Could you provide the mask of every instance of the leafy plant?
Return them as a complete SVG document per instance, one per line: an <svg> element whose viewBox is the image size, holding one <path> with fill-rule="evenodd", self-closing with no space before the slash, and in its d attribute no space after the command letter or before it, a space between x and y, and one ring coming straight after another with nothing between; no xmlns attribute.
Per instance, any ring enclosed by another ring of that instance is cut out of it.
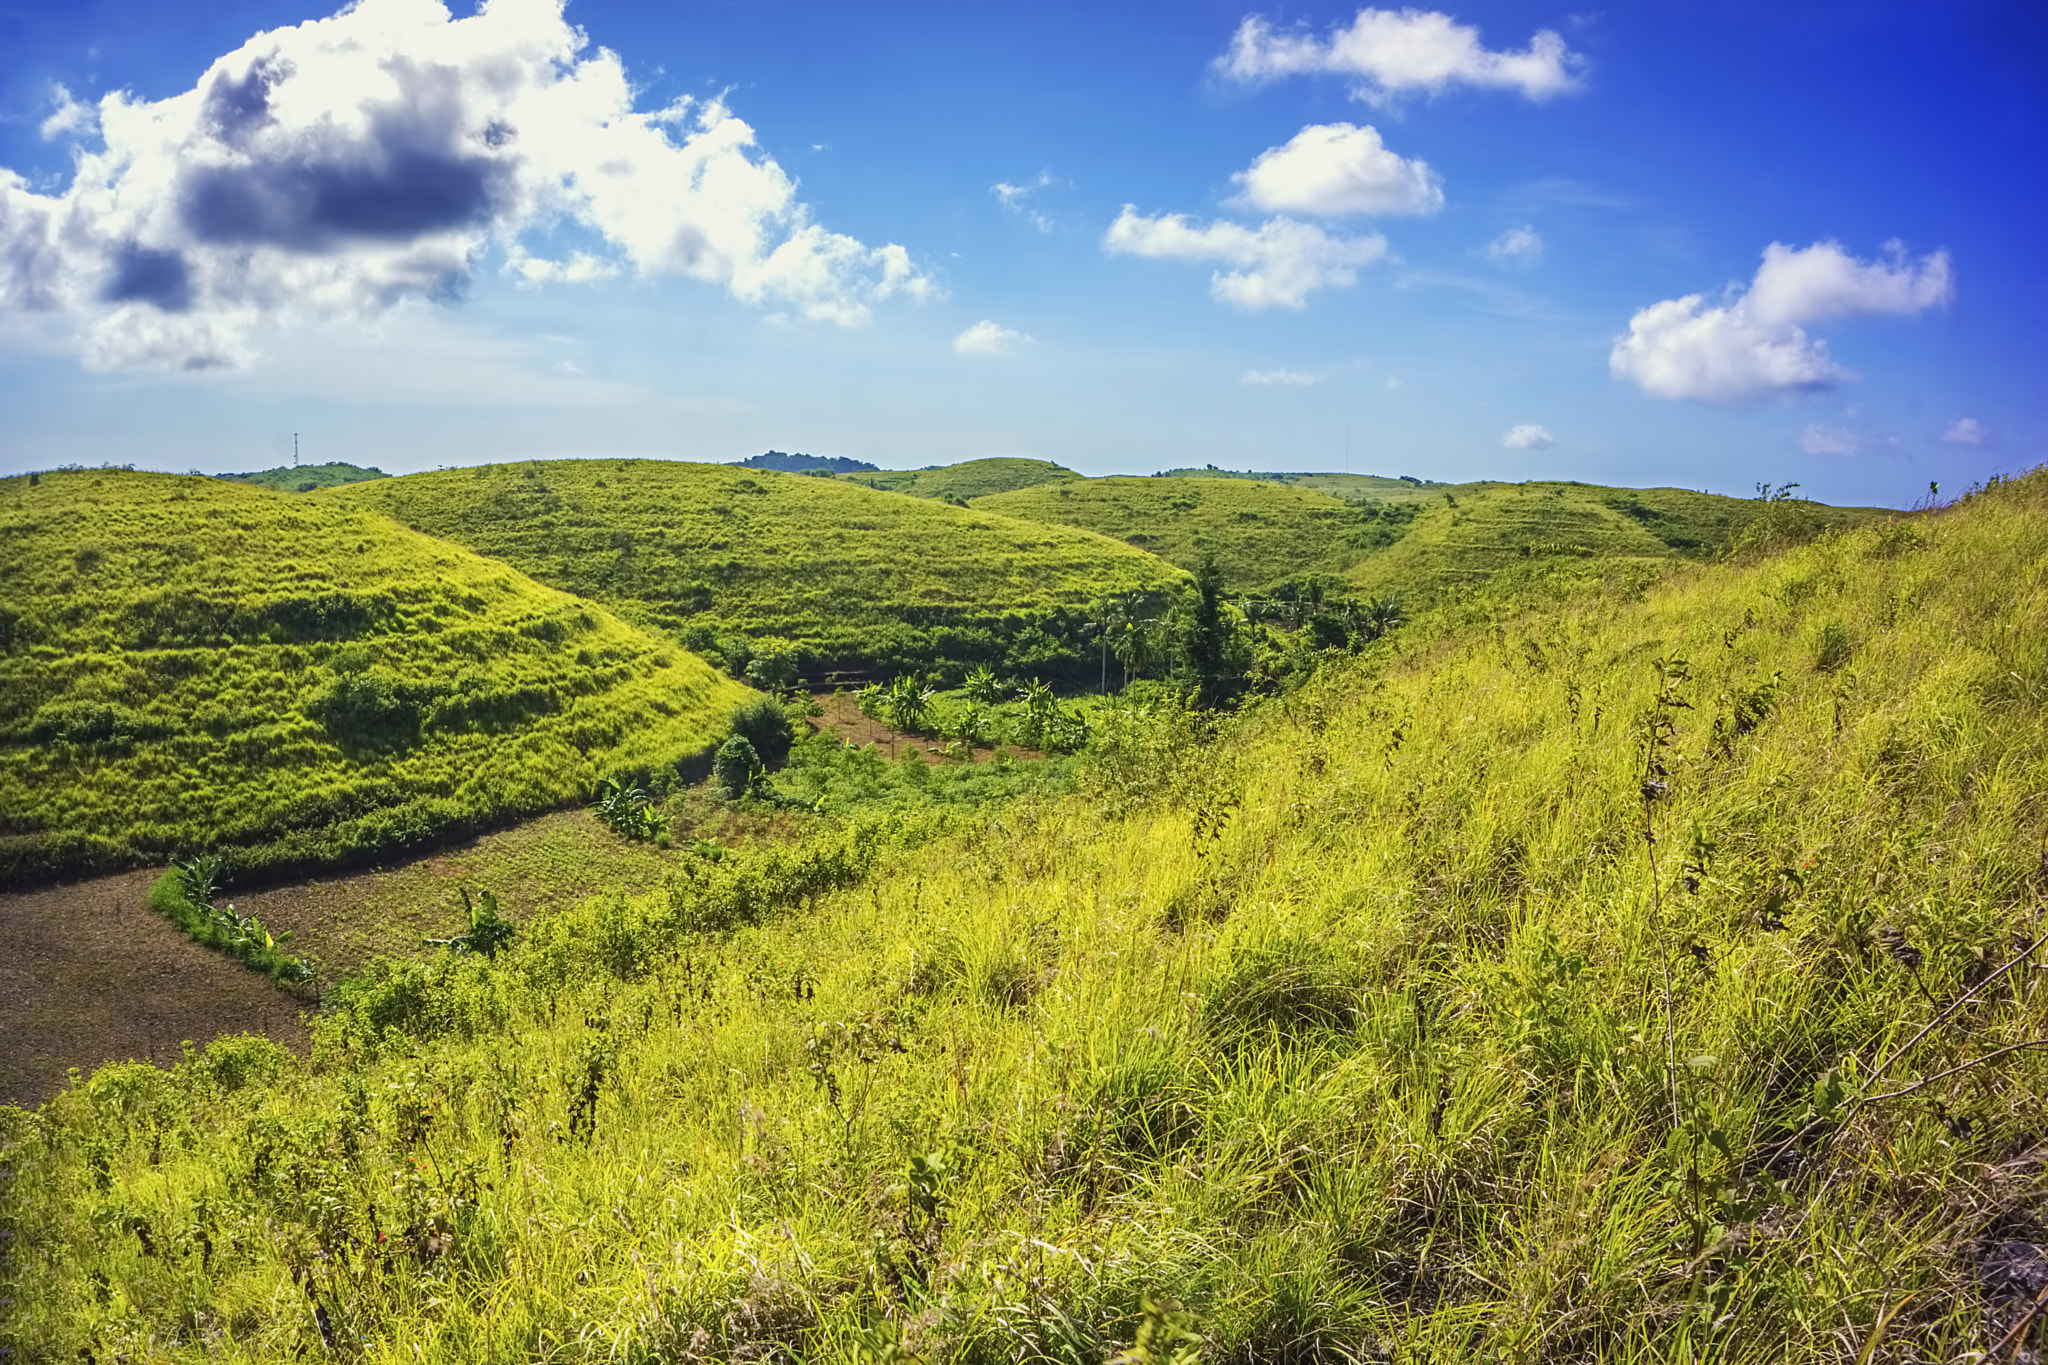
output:
<svg viewBox="0 0 2048 1365"><path fill-rule="evenodd" d="M456 953L475 953L487 958L495 958L517 933L517 926L502 916L495 895L488 890L481 890L474 902L465 886L460 892L467 928L464 933L448 938L427 938L422 941L432 945L443 946Z"/></svg>
<svg viewBox="0 0 2048 1365"><path fill-rule="evenodd" d="M629 785L617 779L606 778L599 781L593 810L600 822L615 833L633 840L650 840L663 829L662 821L649 793L636 785Z"/></svg>
<svg viewBox="0 0 2048 1365"><path fill-rule="evenodd" d="M764 770L760 755L745 736L735 733L725 741L716 752L713 763L713 779L729 801L739 801L754 789Z"/></svg>

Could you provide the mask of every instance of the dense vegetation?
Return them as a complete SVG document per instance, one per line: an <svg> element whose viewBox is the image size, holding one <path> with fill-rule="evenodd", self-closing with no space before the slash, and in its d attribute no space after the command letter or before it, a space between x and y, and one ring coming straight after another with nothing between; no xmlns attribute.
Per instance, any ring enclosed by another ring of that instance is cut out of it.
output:
<svg viewBox="0 0 2048 1365"><path fill-rule="evenodd" d="M880 472L879 467L869 462L847 457L816 456L798 453L794 454L771 450L759 455L732 463L735 468L764 469L784 472L807 473L823 471L829 474L839 474L865 472Z"/></svg>
<svg viewBox="0 0 2048 1365"><path fill-rule="evenodd" d="M606 772L673 764L715 743L743 689L671 644L473 554L405 529L379 515L214 479L99 470L0 480L0 841L0 886L212 852L225 856L229 876L377 860L403 847L581 799Z"/></svg>
<svg viewBox="0 0 2048 1365"><path fill-rule="evenodd" d="M743 670L753 652L792 649L815 678L830 667L943 668L957 672L986 661L1020 674L1079 672L1086 650L1086 605L1108 594L1167 588L1181 576L1159 560L1097 535L873 491L826 478L659 461L555 461L412 475L323 493L337 505L377 509L421 530L503 560L541 581L594 600Z"/></svg>
<svg viewBox="0 0 2048 1365"><path fill-rule="evenodd" d="M532 922L506 952L381 965L330 997L310 1063L254 1038L221 1041L173 1070L109 1066L33 1113L0 1109L3 1341L19 1359L689 1360L1102 1361L1925 1361L2022 1346L2043 1227L2048 981L2039 956L2048 862L2048 475L2032 474L1930 518L1873 525L1734 566L1665 562L1661 580L1521 612L1497 590L1223 723L1136 707L1091 735L1084 794L984 813L824 825L800 842L692 864L658 895L606 898Z"/></svg>
<svg viewBox="0 0 2048 1365"><path fill-rule="evenodd" d="M284 492L309 492L318 489L368 481L388 477L379 469L338 462L315 465L281 467L250 473L230 473L217 476L225 480L248 483Z"/></svg>
<svg viewBox="0 0 2048 1365"><path fill-rule="evenodd" d="M1054 463L1035 459L994 457L923 469L846 475L847 480L877 489L954 502L1077 477L1075 472Z"/></svg>

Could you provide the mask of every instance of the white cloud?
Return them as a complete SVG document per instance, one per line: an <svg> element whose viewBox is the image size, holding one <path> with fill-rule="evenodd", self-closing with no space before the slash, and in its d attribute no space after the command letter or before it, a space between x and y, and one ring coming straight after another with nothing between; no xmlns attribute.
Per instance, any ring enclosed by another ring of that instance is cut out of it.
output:
<svg viewBox="0 0 2048 1365"><path fill-rule="evenodd" d="M1610 370L1656 396L1732 404L1830 387L1852 376L1827 354L1826 342L1808 337L1805 324L1856 314L1908 315L1946 304L1953 295L1949 257L1940 251L1913 263L1899 243L1889 244L1887 261L1860 263L1830 240L1800 250L1772 243L1750 287L1725 305L1709 307L1698 293L1652 305L1633 315L1628 335L1617 338L1610 356Z"/></svg>
<svg viewBox="0 0 2048 1365"><path fill-rule="evenodd" d="M1990 433L1976 418L1964 417L1956 420L1945 430L1939 439L1942 443L1959 446L1982 448L1990 445Z"/></svg>
<svg viewBox="0 0 2048 1365"><path fill-rule="evenodd" d="M1507 230L1488 244L1484 251L1487 258L1499 263L1512 264L1532 264L1541 258L1545 248L1543 240L1532 226L1522 225Z"/></svg>
<svg viewBox="0 0 2048 1365"><path fill-rule="evenodd" d="M1403 387L1404 381L1398 377L1393 376L1389 376L1384 382L1383 388L1389 393L1397 391Z"/></svg>
<svg viewBox="0 0 2048 1365"><path fill-rule="evenodd" d="M591 282L626 268L646 279L675 274L721 288L748 305L779 308L810 321L858 326L884 297L931 298L937 288L899 246L872 247L814 224L790 177L755 146L754 131L720 100L685 100L640 113L622 61L564 21L560 0L497 0L458 20L434 0L363 0L329 18L260 34L213 64L190 91L156 102L109 95L98 109L103 148L80 155L71 185L59 195L34 194L19 176L0 170L0 313L32 309L66 318L87 365L205 368L246 363L274 328L374 317L402 300L456 297L492 248L503 250L511 273L530 284ZM524 253L526 233L568 226L591 246L556 262Z"/></svg>
<svg viewBox="0 0 2048 1365"><path fill-rule="evenodd" d="M962 355L1005 356L1016 354L1023 347L1034 343L1034 338L1019 331L1003 327L991 320L983 319L965 330L954 339L953 349Z"/></svg>
<svg viewBox="0 0 2048 1365"><path fill-rule="evenodd" d="M1306 126L1284 146L1266 149L1247 170L1234 175L1243 203L1264 211L1299 212L1328 216L1352 214L1417 215L1434 213L1445 203L1439 176L1423 161L1406 159L1386 148L1375 127L1340 123Z"/></svg>
<svg viewBox="0 0 2048 1365"><path fill-rule="evenodd" d="M1513 427L1502 438L1503 447L1510 450L1546 449L1554 445L1554 439L1544 426L1536 424L1521 424Z"/></svg>
<svg viewBox="0 0 2048 1365"><path fill-rule="evenodd" d="M1311 290L1354 285L1357 267L1378 261L1387 253L1386 239L1376 234L1357 237L1333 236L1319 227L1276 216L1255 229L1224 221L1197 228L1182 214L1143 217L1128 203L1105 235L1104 246L1109 252L1157 258L1220 262L1234 269L1216 271L1210 280L1213 297L1246 311L1278 306L1300 309Z"/></svg>
<svg viewBox="0 0 2048 1365"><path fill-rule="evenodd" d="M1052 218L1026 203L1034 193L1059 183L1046 171L1041 171L1037 177L1022 185L999 181L991 187L991 193L997 197L1005 211L1022 216L1040 233L1051 233L1056 225Z"/></svg>
<svg viewBox="0 0 2048 1365"><path fill-rule="evenodd" d="M1862 441L1855 433L1843 428L1826 426L1818 423L1809 423L1800 432L1797 443L1801 452L1810 456L1843 457L1855 454L1862 447Z"/></svg>
<svg viewBox="0 0 2048 1365"><path fill-rule="evenodd" d="M40 137L47 141L65 135L88 136L97 130L98 112L95 106L76 101L64 84L58 83L53 86L52 111L39 125Z"/></svg>
<svg viewBox="0 0 2048 1365"><path fill-rule="evenodd" d="M1477 28L1458 24L1447 14L1410 8L1399 10L1359 9L1350 27L1333 26L1327 43L1304 31L1276 32L1264 17L1247 17L1235 32L1229 50L1214 63L1223 74L1242 81L1270 80L1293 74L1330 73L1355 77L1352 97L1380 104L1409 91L1440 92L1456 84L1514 90L1536 101L1578 88L1585 58L1569 50L1557 32L1539 29L1525 51L1490 51L1481 44Z"/></svg>
<svg viewBox="0 0 2048 1365"><path fill-rule="evenodd" d="M1313 386L1322 383L1322 377L1312 372L1281 368L1263 371L1247 370L1241 375L1240 384L1253 386Z"/></svg>

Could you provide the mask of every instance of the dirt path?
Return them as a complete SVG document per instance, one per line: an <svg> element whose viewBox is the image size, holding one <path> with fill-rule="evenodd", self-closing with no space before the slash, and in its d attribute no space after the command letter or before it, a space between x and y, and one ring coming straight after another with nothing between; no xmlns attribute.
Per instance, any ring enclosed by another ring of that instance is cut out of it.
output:
<svg viewBox="0 0 2048 1365"><path fill-rule="evenodd" d="M299 1051L308 1045L301 1000L226 956L195 944L147 905L147 892L158 873L143 871L0 896L0 1103L38 1104L63 1088L69 1067L88 1071L106 1062L136 1059L168 1064L179 1059L185 1039L202 1045L226 1033L259 1032Z"/></svg>

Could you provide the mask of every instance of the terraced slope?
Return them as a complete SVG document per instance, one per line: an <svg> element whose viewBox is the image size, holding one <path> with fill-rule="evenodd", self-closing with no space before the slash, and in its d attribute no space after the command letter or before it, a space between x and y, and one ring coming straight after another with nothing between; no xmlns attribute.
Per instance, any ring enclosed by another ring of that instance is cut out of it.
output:
<svg viewBox="0 0 2048 1365"><path fill-rule="evenodd" d="M695 656L497 563L402 527L376 513L209 478L98 470L2 480L0 484L0 886L217 850L244 872L304 869L375 858L426 839L583 799L601 774L684 759L717 740L744 691Z"/></svg>
<svg viewBox="0 0 2048 1365"><path fill-rule="evenodd" d="M976 499L974 508L1055 524L1081 527L1126 541L1185 568L1213 553L1230 592L1262 591L1297 573L1341 573L1373 548L1393 542L1404 528L1403 511L1349 503L1325 494L1262 481L1217 478L1113 477L1073 480Z"/></svg>
<svg viewBox="0 0 2048 1365"><path fill-rule="evenodd" d="M1078 477L1077 473L1054 463L1033 459L998 457L921 470L846 474L842 479L873 488L944 500L967 499Z"/></svg>
<svg viewBox="0 0 2048 1365"><path fill-rule="evenodd" d="M1056 659L1064 645L1044 637L1072 607L1077 630L1084 605L1108 593L1160 588L1178 580L1177 571L1146 553L1086 532L882 493L832 479L680 462L606 460L537 462L406 476L313 495L334 505L383 511L406 524L503 560L542 581L605 604L644 625L704 643L728 633L793 639L825 659L911 665L986 658L1027 669Z"/></svg>
<svg viewBox="0 0 2048 1365"><path fill-rule="evenodd" d="M1648 563L1715 557L1731 549L1761 514L1796 525L1797 539L1895 514L1880 509L1831 507L1807 502L1772 504L1766 514L1759 502L1673 488L1626 489L1562 482L1511 484L1480 482L1437 490L1406 536L1378 553L1360 558L1344 576L1359 593L1398 595L1413 606L1426 605L1483 585L1504 572L1519 573L1570 560L1633 560Z"/></svg>

